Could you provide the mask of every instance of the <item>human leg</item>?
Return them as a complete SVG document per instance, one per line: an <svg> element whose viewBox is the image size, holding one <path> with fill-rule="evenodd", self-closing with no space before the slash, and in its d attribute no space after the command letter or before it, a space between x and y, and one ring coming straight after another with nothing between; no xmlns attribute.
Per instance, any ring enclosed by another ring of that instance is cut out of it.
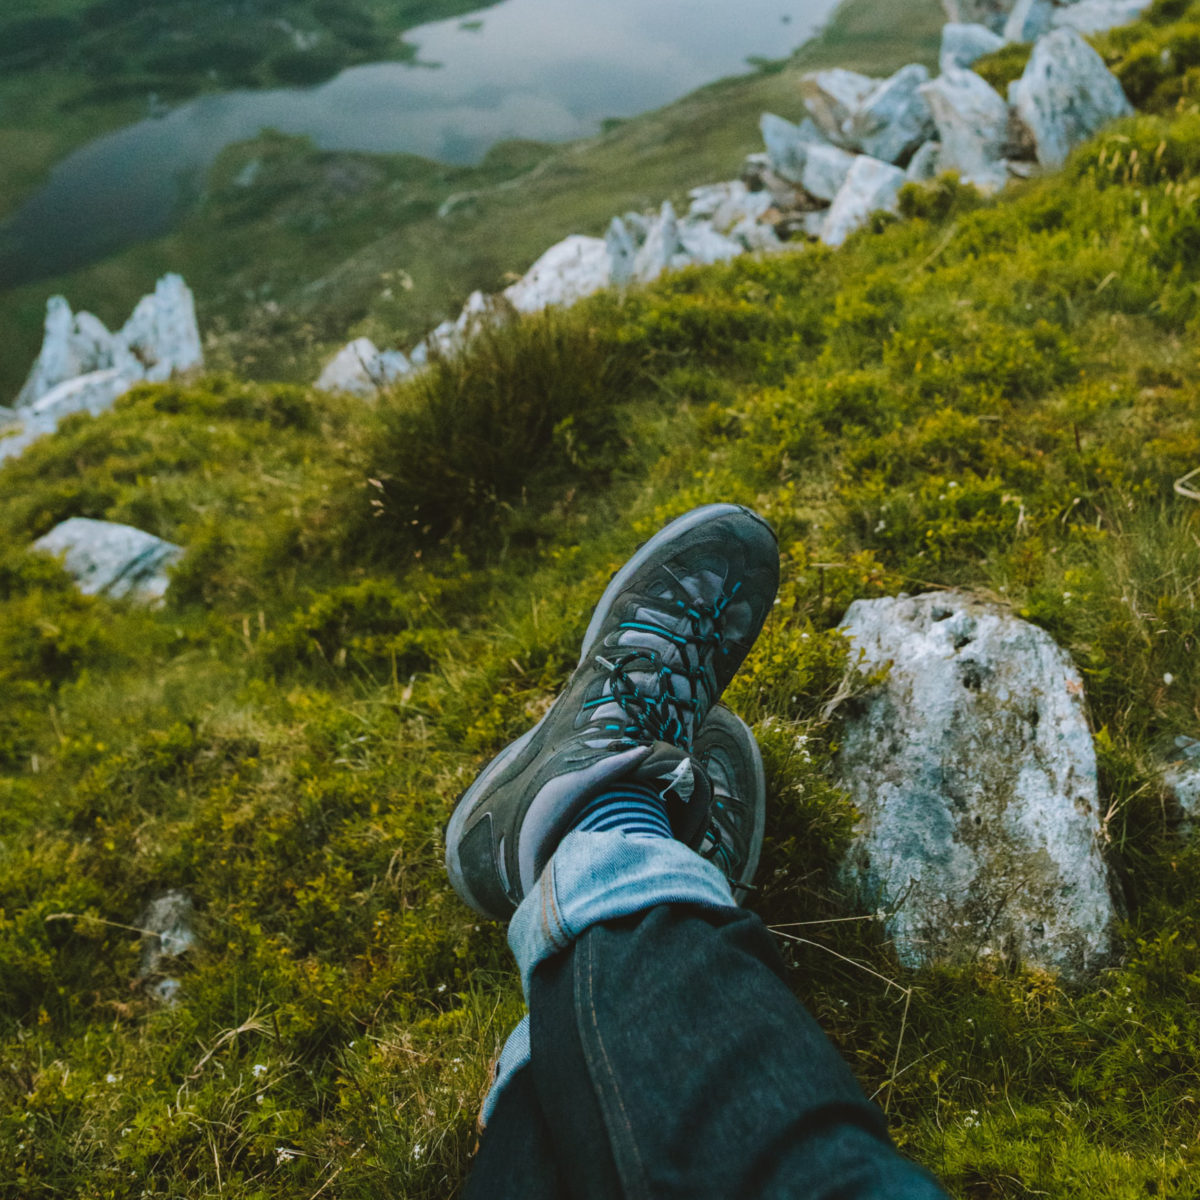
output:
<svg viewBox="0 0 1200 1200"><path fill-rule="evenodd" d="M516 909L509 933L533 1016L529 1074L570 1196L748 1196L935 1197L941 1190L890 1148L879 1112L867 1103L845 1065L788 990L770 937L757 920L738 913L729 884L745 884L761 843L762 776L750 731L712 706L757 634L774 593L777 562L757 518L731 506L713 506L680 520L652 539L610 583L588 631L579 669L544 721L492 761L465 795L447 832L447 862L456 891L482 913L503 918ZM484 1141L503 1137L493 1125Z"/></svg>

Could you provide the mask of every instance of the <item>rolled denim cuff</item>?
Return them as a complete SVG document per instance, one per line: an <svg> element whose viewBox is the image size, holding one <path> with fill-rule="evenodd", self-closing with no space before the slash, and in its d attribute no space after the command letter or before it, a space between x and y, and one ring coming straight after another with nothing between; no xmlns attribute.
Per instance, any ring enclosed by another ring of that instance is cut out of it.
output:
<svg viewBox="0 0 1200 1200"><path fill-rule="evenodd" d="M530 1026L530 1014L526 1014L510 1033L495 1065L492 1084L484 1100L479 1117L480 1126L486 1128L494 1112L503 1091L518 1071L528 1065L531 1059Z"/></svg>
<svg viewBox="0 0 1200 1200"><path fill-rule="evenodd" d="M508 943L516 959L527 1003L534 971L541 962L562 951L591 925L628 916L662 904L686 904L706 908L734 907L734 900L727 880L718 868L676 840L631 836L618 831L588 832L576 830L564 837L537 882L519 906L508 928Z"/></svg>

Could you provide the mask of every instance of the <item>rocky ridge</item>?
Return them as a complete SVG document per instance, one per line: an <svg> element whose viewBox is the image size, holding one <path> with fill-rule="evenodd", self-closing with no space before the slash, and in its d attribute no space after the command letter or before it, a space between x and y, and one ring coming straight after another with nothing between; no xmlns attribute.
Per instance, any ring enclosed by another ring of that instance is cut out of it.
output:
<svg viewBox="0 0 1200 1200"><path fill-rule="evenodd" d="M1079 0L1058 5L1044 0L945 0L950 23L944 25L937 78L920 64L909 64L882 81L841 68L815 72L800 79L798 99L805 113L798 123L766 112L759 122L766 150L748 157L738 178L692 189L688 211L680 217L668 200L655 212L614 216L603 238L573 234L546 251L518 281L494 296L473 292L457 319L444 321L408 353L379 349L363 337L343 348L323 369L317 387L368 397L437 356L454 355L484 322L572 303L603 288L651 282L667 271L725 261L744 253L772 252L810 240L837 247L879 213L897 213L900 189L950 171L985 193L997 192L1010 179L1061 166L1070 150L1110 121L1133 112L1120 84L1083 36L1132 20L1147 6L1144 0ZM1012 41L1036 42L1026 70L1003 97L970 67L982 57Z"/></svg>

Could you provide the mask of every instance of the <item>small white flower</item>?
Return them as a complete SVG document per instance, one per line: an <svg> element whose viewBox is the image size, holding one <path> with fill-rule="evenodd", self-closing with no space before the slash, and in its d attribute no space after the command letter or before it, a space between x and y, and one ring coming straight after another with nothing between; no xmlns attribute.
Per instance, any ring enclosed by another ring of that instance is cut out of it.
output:
<svg viewBox="0 0 1200 1200"><path fill-rule="evenodd" d="M287 1162L291 1161L297 1157L297 1152L287 1147L279 1146L275 1152L277 1165L281 1165Z"/></svg>
<svg viewBox="0 0 1200 1200"><path fill-rule="evenodd" d="M423 1153L424 1148L422 1143L418 1142L413 1144L412 1157L415 1160L419 1160Z"/></svg>
<svg viewBox="0 0 1200 1200"><path fill-rule="evenodd" d="M436 990L438 994L443 994L446 990L446 984L442 983L437 986Z"/></svg>
<svg viewBox="0 0 1200 1200"><path fill-rule="evenodd" d="M263 1093L258 1093L255 1098L256 1103L260 1105L264 1103L265 1097Z"/></svg>
<svg viewBox="0 0 1200 1200"><path fill-rule="evenodd" d="M114 1084L118 1081L118 1077L114 1073L109 1073L105 1076L107 1084Z"/></svg>
<svg viewBox="0 0 1200 1200"><path fill-rule="evenodd" d="M257 1078L264 1074L268 1069L266 1065L259 1063L255 1063L252 1068L252 1073L255 1078Z"/></svg>
<svg viewBox="0 0 1200 1200"><path fill-rule="evenodd" d="M1174 677L1172 673L1166 672L1163 676L1163 683L1169 686L1174 683Z"/></svg>

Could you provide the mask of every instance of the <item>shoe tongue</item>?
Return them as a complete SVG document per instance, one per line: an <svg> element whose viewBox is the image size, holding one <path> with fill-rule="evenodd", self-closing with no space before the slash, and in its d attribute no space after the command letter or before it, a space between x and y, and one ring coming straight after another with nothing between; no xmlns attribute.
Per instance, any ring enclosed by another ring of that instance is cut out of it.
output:
<svg viewBox="0 0 1200 1200"><path fill-rule="evenodd" d="M685 751L669 743L656 742L627 779L630 783L652 791L663 800L675 837L692 846L706 829L712 801L712 786L704 767Z"/></svg>

